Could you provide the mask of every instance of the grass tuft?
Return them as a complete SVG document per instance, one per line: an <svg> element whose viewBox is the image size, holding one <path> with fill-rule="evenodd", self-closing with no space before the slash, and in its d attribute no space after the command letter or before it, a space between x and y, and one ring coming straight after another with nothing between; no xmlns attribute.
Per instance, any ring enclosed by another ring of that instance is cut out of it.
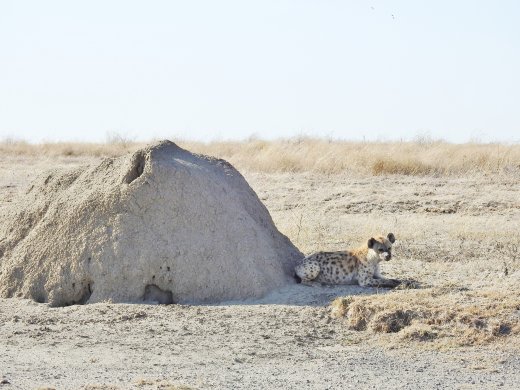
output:
<svg viewBox="0 0 520 390"><path fill-rule="evenodd" d="M434 289L393 291L387 294L383 294L338 298L332 304L332 312L335 317L345 317L348 328L352 330L384 334L395 333L402 339L420 342L429 341L446 341L460 345L475 345L486 344L501 338L520 334L520 293L494 290L470 291L436 288Z"/></svg>
<svg viewBox="0 0 520 390"><path fill-rule="evenodd" d="M423 175L421 176L432 174L437 171L434 167L417 160L406 160L400 161L388 158L390 159L379 159L372 164L372 173L374 176L389 175L407 175L412 176Z"/></svg>

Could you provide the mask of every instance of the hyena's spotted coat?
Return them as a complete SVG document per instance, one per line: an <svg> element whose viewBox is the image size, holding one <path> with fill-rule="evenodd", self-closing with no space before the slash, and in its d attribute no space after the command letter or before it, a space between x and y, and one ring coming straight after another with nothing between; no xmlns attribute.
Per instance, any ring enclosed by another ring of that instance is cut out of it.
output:
<svg viewBox="0 0 520 390"><path fill-rule="evenodd" d="M386 279L380 276L379 262L390 260L392 244L395 242L395 236L390 232L387 237L379 236L375 238L370 238L366 245L354 250L341 251L335 252L319 252L311 255L303 259L301 264L295 267L295 273L302 283L307 284L312 284L315 282L326 284L358 284L363 287L367 286L376 287L395 287L400 284L400 281L393 279Z"/></svg>

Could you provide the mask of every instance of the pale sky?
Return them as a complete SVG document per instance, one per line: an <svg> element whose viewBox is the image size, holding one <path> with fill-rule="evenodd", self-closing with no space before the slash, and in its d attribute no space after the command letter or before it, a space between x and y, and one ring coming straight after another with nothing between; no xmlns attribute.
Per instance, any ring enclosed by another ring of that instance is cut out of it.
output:
<svg viewBox="0 0 520 390"><path fill-rule="evenodd" d="M0 138L12 137L33 141L104 141L110 131L138 141L153 138L180 138L200 140L243 139L253 134L266 139L303 135L344 139L409 139L424 133L450 141L520 141L520 1L512 0L386 0L263 0L259 1L237 0L132 1L126 0L52 1L0 0Z"/></svg>

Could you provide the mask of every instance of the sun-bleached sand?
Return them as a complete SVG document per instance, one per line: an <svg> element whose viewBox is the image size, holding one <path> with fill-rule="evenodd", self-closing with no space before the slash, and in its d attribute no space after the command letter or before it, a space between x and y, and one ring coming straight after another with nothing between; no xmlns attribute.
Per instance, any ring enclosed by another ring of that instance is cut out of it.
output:
<svg viewBox="0 0 520 390"><path fill-rule="evenodd" d="M515 297L520 277L520 211L519 178L514 175L420 176L306 172L293 173L279 172L270 173L246 170L241 172L267 207L276 225L304 254L319 250L337 250L359 244L372 234L391 231L396 234L395 258L383 265L383 273L391 278L416 279L421 289L389 291L350 286L313 288L299 285L290 285L274 291L261 299L225 302L217 305L157 305L101 303L54 308L30 300L0 299L0 389L173 389L292 388L327 389L360 388L505 388L516 389L520 382L520 345L517 330L520 308L509 306L503 296ZM5 155L0 160L0 215L10 203L26 191L36 175L50 168L77 166L100 161L99 157L65 157ZM380 310L381 299L390 315L407 306L415 322L395 332L386 333L377 327L381 318L370 317L364 330L353 330L353 317L333 314L331 302L340 297L350 297L355 309ZM455 305L445 310L469 315L455 322L423 323L413 315L442 303ZM423 301L415 300L414 290L420 292Z"/></svg>

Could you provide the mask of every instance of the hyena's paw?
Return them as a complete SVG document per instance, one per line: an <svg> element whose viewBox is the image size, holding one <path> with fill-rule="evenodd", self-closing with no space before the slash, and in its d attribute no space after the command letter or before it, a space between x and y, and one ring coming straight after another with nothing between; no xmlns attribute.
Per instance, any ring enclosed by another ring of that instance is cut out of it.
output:
<svg viewBox="0 0 520 390"><path fill-rule="evenodd" d="M400 281L401 283L396 287L399 289L418 289L423 287L418 281L411 279L405 279Z"/></svg>

